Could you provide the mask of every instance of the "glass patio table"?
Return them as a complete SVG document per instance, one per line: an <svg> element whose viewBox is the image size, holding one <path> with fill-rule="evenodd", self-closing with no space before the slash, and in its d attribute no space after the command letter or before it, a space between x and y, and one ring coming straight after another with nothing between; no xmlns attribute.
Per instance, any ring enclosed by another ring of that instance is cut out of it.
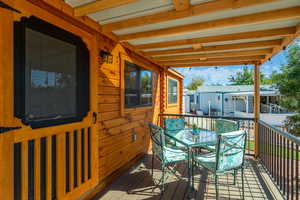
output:
<svg viewBox="0 0 300 200"><path fill-rule="evenodd" d="M192 169L193 169L192 164L192 149L196 147L204 147L208 145L215 145L217 142L217 134L213 131L204 130L198 129L196 133L191 129L184 129L175 134L170 134L166 133L167 137L174 140L178 144L175 146L187 148L188 150L189 157L188 162L188 178L189 186L191 186L191 179L193 178L193 174ZM189 187L192 188L194 187Z"/></svg>

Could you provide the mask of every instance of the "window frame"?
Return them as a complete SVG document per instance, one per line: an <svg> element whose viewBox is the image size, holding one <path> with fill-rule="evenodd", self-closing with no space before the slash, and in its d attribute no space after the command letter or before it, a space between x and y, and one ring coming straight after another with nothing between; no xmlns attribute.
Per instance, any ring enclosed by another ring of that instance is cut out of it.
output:
<svg viewBox="0 0 300 200"><path fill-rule="evenodd" d="M78 36L74 34L49 23L36 17L32 16L28 18L22 17L20 21L15 21L14 24L14 98L14 115L21 120L23 124L31 126L33 128L39 128L53 126L82 121L89 111L90 109L90 68L90 53L84 41ZM76 116L72 117L67 117L59 119L50 119L40 120L36 119L32 120L28 120L25 115L26 95L26 90L25 86L26 81L25 64L26 54L25 49L26 37L25 33L27 27L33 30L54 38L76 46Z"/></svg>
<svg viewBox="0 0 300 200"><path fill-rule="evenodd" d="M179 101L179 81L176 79L172 77L168 76L167 79L167 101L168 105L178 105ZM170 103L169 100L169 80L172 80L176 82L177 84L177 93L176 91L177 98L175 103Z"/></svg>
<svg viewBox="0 0 300 200"><path fill-rule="evenodd" d="M123 61L124 71L122 77L122 79L124 83L124 105L123 105L125 109L138 108L147 107L151 107L153 104L153 71L150 70L146 68L142 67L139 65L126 59L124 60ZM127 63L133 66L137 69L137 76L136 80L137 88L140 88L138 89L137 90L137 97L139 104L137 105L126 105L126 94L125 77L125 73L126 65ZM151 103L149 104L140 104L141 98L141 71L144 71L142 70L149 71L151 74L151 87L152 85L151 96L152 94Z"/></svg>

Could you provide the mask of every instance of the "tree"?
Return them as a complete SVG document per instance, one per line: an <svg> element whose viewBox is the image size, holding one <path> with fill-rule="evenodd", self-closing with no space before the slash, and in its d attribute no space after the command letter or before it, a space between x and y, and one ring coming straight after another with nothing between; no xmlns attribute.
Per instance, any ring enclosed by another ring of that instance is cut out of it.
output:
<svg viewBox="0 0 300 200"><path fill-rule="evenodd" d="M253 70L249 70L249 68L248 67L244 67L242 72L238 72L234 75L232 75L229 77L229 81L231 84L232 85L253 85L254 83L254 75ZM262 73L260 73L260 83L262 84L271 85L274 83L274 79L273 76L274 76L276 72L273 72L269 79Z"/></svg>
<svg viewBox="0 0 300 200"><path fill-rule="evenodd" d="M252 85L253 83L253 71L248 68L249 67L244 67L242 72L238 72L234 75L232 75L229 77L229 81L231 84L232 85Z"/></svg>
<svg viewBox="0 0 300 200"><path fill-rule="evenodd" d="M300 44L295 43L288 49L288 61L286 65L282 66L281 73L274 75L275 84L276 84L280 92L284 96L280 104L284 107L296 114L295 115L288 117L286 121L286 125L290 130L290 132L296 135L300 136Z"/></svg>
<svg viewBox="0 0 300 200"><path fill-rule="evenodd" d="M196 78L192 78L191 82L185 87L189 90L196 90L198 87L203 85L204 81L205 80L201 77L194 77Z"/></svg>

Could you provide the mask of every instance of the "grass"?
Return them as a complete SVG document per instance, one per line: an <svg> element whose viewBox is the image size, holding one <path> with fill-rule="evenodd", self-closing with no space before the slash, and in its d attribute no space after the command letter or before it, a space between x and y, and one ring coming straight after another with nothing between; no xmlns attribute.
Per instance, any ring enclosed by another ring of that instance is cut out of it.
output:
<svg viewBox="0 0 300 200"><path fill-rule="evenodd" d="M280 147L276 145L271 145L271 152L266 153L267 155L271 155L270 154L275 156L287 158L291 159L292 158L296 159L296 153L297 153L295 149L294 150L294 155L293 157L291 149L289 149L285 147ZM246 149L252 151L254 151L254 148L255 142L250 140L250 141L248 140L246 145ZM300 162L300 152L298 152L298 159ZM279 151L279 152L276 151L280 150Z"/></svg>

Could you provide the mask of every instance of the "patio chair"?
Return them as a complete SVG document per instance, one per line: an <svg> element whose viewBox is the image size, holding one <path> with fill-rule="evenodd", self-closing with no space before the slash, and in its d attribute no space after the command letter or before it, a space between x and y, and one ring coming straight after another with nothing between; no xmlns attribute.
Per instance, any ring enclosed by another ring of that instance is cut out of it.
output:
<svg viewBox="0 0 300 200"><path fill-rule="evenodd" d="M154 158L157 158L161 163L162 176L160 181L161 183L161 187L162 193L164 190L164 184L166 171L167 167L172 173L174 173L177 177L175 169L171 169L169 165L184 161L188 161L189 157L188 150L181 149L174 147L167 147L165 144L165 137L164 130L160 127L149 122L150 134L152 142L152 177L153 175L153 170Z"/></svg>
<svg viewBox="0 0 300 200"><path fill-rule="evenodd" d="M214 174L215 180L216 200L219 196L218 189L218 176L227 173L233 172L234 178L234 185L236 182L237 170L241 170L242 186L242 195L244 199L244 157L246 145L246 141L247 135L246 131L240 130L242 131L236 131L218 135L217 151L215 152L205 154L201 155L193 155L193 159L194 165L192 166L201 166L205 168Z"/></svg>
<svg viewBox="0 0 300 200"><path fill-rule="evenodd" d="M165 130L167 133L172 135L177 133L185 128L185 122L184 118L169 118L171 119L166 119L164 120L164 124Z"/></svg>
<svg viewBox="0 0 300 200"><path fill-rule="evenodd" d="M221 133L225 133L229 132L236 131L239 129L238 122L230 120L224 119L217 119L215 123L215 132L219 134Z"/></svg>
<svg viewBox="0 0 300 200"><path fill-rule="evenodd" d="M185 128L185 122L184 118L169 118L164 120L164 128L165 132L171 135L173 135L177 133ZM173 146L173 145L177 146L182 147L182 145L178 144L173 140L168 138L166 138L166 144L169 145Z"/></svg>
<svg viewBox="0 0 300 200"><path fill-rule="evenodd" d="M215 131L217 134L221 134L230 132L237 131L239 130L239 126L238 122L230 120L224 119L217 119L215 122ZM216 145L206 145L204 148L210 151L215 151L216 149Z"/></svg>

